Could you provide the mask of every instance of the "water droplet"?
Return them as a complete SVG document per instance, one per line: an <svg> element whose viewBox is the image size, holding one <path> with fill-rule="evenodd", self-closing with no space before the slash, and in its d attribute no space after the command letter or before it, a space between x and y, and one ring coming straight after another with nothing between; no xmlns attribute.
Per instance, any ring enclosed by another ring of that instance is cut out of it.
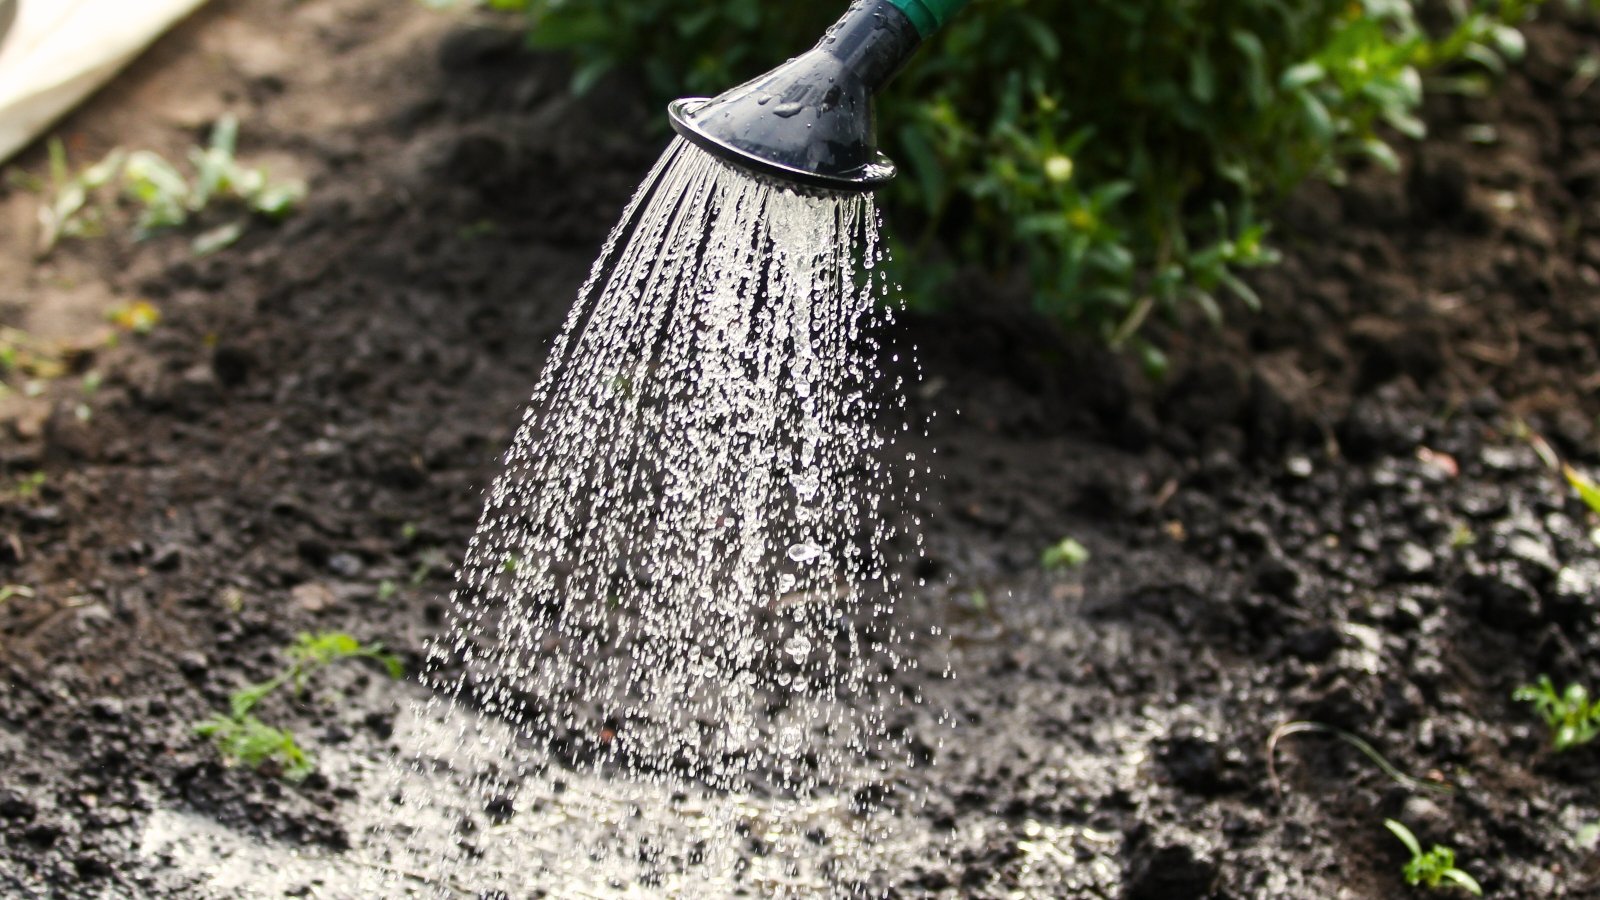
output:
<svg viewBox="0 0 1600 900"><path fill-rule="evenodd" d="M774 115L784 118L789 118L801 112L805 108L802 104L794 102L786 102L773 107L772 111Z"/></svg>
<svg viewBox="0 0 1600 900"><path fill-rule="evenodd" d="M797 473L791 476L790 481L800 501L810 501L816 494L820 486L820 477L813 470L801 473Z"/></svg>
<svg viewBox="0 0 1600 900"><path fill-rule="evenodd" d="M779 732L777 740L777 748L781 754L790 756L795 755L799 750L803 741L803 737L799 729L794 727L786 727Z"/></svg>
<svg viewBox="0 0 1600 900"><path fill-rule="evenodd" d="M781 573L778 579L778 589L780 593L787 593L795 587L797 580L793 574L789 573Z"/></svg>
<svg viewBox="0 0 1600 900"><path fill-rule="evenodd" d="M803 635L794 635L783 646L783 650L798 663L803 661L811 650L811 641Z"/></svg>
<svg viewBox="0 0 1600 900"><path fill-rule="evenodd" d="M787 553L788 557L791 561L802 563L814 560L822 556L825 552L823 548L813 542L802 542L789 546Z"/></svg>

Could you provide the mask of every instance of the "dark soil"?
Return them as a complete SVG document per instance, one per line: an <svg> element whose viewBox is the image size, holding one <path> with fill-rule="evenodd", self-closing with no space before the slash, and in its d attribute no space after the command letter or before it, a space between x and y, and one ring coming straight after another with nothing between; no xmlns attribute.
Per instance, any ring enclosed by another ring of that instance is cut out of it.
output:
<svg viewBox="0 0 1600 900"><path fill-rule="evenodd" d="M1183 897L1393 897L1407 892L1385 816L1451 847L1491 896L1600 896L1600 868L1577 831L1600 818L1593 748L1554 754L1543 726L1510 692L1541 674L1582 681L1600 665L1600 550L1592 516L1540 456L1541 447L1581 467L1600 467L1600 86L1574 80L1578 57L1600 44L1593 24L1550 22L1533 28L1528 59L1498 97L1438 100L1402 178L1362 172L1344 193L1313 187L1291 202L1283 267L1259 274L1261 316L1236 315L1229 330L1165 328L1176 374L1160 386L1137 379L1126 362L1055 336L1024 305L975 274L952 286L958 310L905 318L889 339L918 347L937 478L923 487L928 554L908 616L946 629L955 679L903 674L960 726L900 793L928 792L908 811L949 857L891 875L902 895ZM0 894L19 897L200 897L195 873L141 844L154 810L181 810L279 847L340 853L361 840L342 810L351 793L340 772L288 783L223 765L189 726L277 667L279 647L310 627L381 640L415 664L545 350L609 225L664 140L656 113L621 78L577 101L560 61L528 55L517 36L481 27L418 26L347 85L377 110L361 119L271 120L310 75L243 76L228 97L270 117L273 145L312 178L304 211L203 261L184 254L182 238L115 251L68 247L65 262L164 312L151 334L76 359L102 375L89 420L77 378L0 422L0 484L41 470L44 486L0 498ZM345 669L344 699L269 708L312 748L346 743L381 750L399 702L374 670ZM332 47L396 24L380 3L266 4L287 21L311 23ZM1325 732L1285 736L1269 779L1268 736L1283 722L1312 720L1361 736L1397 766L1452 792L1409 790ZM207 29L248 17L242 3L222 3L157 50L196 54ZM1092 557L1083 568L1044 573L1040 552L1064 536Z"/></svg>

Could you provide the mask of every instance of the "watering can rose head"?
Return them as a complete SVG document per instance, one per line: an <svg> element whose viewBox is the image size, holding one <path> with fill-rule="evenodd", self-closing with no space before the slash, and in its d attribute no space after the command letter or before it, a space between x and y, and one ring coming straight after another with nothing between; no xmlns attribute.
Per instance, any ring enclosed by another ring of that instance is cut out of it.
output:
<svg viewBox="0 0 1600 900"><path fill-rule="evenodd" d="M893 177L895 166L875 148L873 98L901 69L925 39L953 15L966 0L857 0L810 51L713 99L683 98L668 106L673 126L680 135L729 163L794 184L839 191L870 191Z"/></svg>

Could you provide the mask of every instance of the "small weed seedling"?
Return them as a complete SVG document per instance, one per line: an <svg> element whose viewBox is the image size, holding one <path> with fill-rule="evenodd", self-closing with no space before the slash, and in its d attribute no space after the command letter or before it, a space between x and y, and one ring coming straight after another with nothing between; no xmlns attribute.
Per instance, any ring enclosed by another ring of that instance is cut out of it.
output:
<svg viewBox="0 0 1600 900"><path fill-rule="evenodd" d="M92 237L104 233L104 221L101 209L90 202L95 191L108 185L122 169L124 158L122 151L114 150L103 160L76 173L71 172L64 143L57 137L48 142L49 174L48 193L38 210L39 236L37 251L39 256L47 255L62 237Z"/></svg>
<svg viewBox="0 0 1600 900"><path fill-rule="evenodd" d="M194 173L191 178L157 152L114 150L102 160L74 174L69 165L65 145L57 138L49 142L49 178L13 178L14 182L43 195L38 213L39 227L38 255L45 256L65 237L95 237L103 234L112 195L119 195L138 209L134 237L142 239L155 233L189 224L196 215L216 205L245 213L195 235L191 248L196 255L210 254L237 241L246 230L251 215L277 222L292 213L305 196L305 185L294 181L270 181L263 169L243 167L235 157L239 121L229 114L216 121L207 146L190 148L188 158Z"/></svg>
<svg viewBox="0 0 1600 900"><path fill-rule="evenodd" d="M141 335L150 333L161 320L160 310L147 300L137 300L127 303L119 303L106 312L106 319L119 330Z"/></svg>
<svg viewBox="0 0 1600 900"><path fill-rule="evenodd" d="M1569 684L1565 691L1558 693L1549 676L1541 676L1537 684L1520 687L1512 694L1515 701L1531 703L1550 728L1555 750L1560 751L1591 742L1600 732L1600 703L1590 699L1585 687L1578 683Z"/></svg>
<svg viewBox="0 0 1600 900"><path fill-rule="evenodd" d="M1426 853L1422 851L1419 841L1407 826L1393 819L1385 819L1385 825L1407 848L1413 857L1403 867L1403 876L1409 885L1422 885L1433 890L1442 886L1457 886L1476 896L1482 896L1482 888L1473 877L1455 866L1455 854L1452 848L1436 844Z"/></svg>
<svg viewBox="0 0 1600 900"><path fill-rule="evenodd" d="M310 757L297 743L292 733L266 725L253 715L235 718L218 714L193 726L198 734L211 738L224 758L258 769L270 763L277 766L283 777L291 781L299 781L313 772L315 767Z"/></svg>
<svg viewBox="0 0 1600 900"><path fill-rule="evenodd" d="M226 760L257 768L272 764L289 780L300 780L314 771L314 763L288 730L275 728L264 723L253 715L254 708L269 695L288 684L297 696L304 694L308 679L318 671L340 660L365 658L378 661L392 678L398 679L404 676L404 668L398 657L385 651L380 643L362 644L350 635L338 632L300 633L286 651L290 664L276 677L244 687L231 695L228 714L216 714L193 726L196 732L211 739Z"/></svg>
<svg viewBox="0 0 1600 900"><path fill-rule="evenodd" d="M0 378L12 378L23 382L54 379L61 376L68 370L62 350L21 330L0 325Z"/></svg>
<svg viewBox="0 0 1600 900"><path fill-rule="evenodd" d="M1071 537L1067 537L1046 549L1041 556L1041 565L1048 571L1080 567L1090 559L1090 553L1081 543Z"/></svg>
<svg viewBox="0 0 1600 900"><path fill-rule="evenodd" d="M1570 465L1564 465L1563 471L1569 483L1592 512L1600 514L1600 485L1581 473Z"/></svg>
<svg viewBox="0 0 1600 900"><path fill-rule="evenodd" d="M16 481L13 487L13 492L16 497L25 499L37 496L46 483L46 474L41 471L37 471L21 477Z"/></svg>
<svg viewBox="0 0 1600 900"><path fill-rule="evenodd" d="M141 208L136 234L142 237L187 223L192 215L200 213L219 200L242 206L249 212L277 222L291 213L304 197L305 187L297 182L269 182L264 170L242 167L235 157L238 129L237 119L229 114L218 121L205 148L191 148L189 158L196 175L191 181L161 155L144 150L128 156L123 183L123 193ZM197 255L206 255L231 245L245 232L246 220L238 219L196 235L192 248Z"/></svg>

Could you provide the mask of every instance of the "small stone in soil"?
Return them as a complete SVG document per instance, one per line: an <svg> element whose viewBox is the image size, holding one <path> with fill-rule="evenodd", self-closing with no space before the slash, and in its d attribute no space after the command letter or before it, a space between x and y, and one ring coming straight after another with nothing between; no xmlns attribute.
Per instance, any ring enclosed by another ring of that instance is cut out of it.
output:
<svg viewBox="0 0 1600 900"><path fill-rule="evenodd" d="M0 790L0 818L28 821L35 817L38 808L35 803L19 793L8 790Z"/></svg>
<svg viewBox="0 0 1600 900"><path fill-rule="evenodd" d="M327 566L334 573L345 578L353 578L359 575L363 568L363 562L356 556L349 553L335 553L328 559Z"/></svg>
<svg viewBox="0 0 1600 900"><path fill-rule="evenodd" d="M1406 542L1399 547L1395 554L1390 572L1392 579L1409 581L1421 580L1432 572L1435 564L1435 559L1432 553L1420 545L1413 542Z"/></svg>
<svg viewBox="0 0 1600 900"><path fill-rule="evenodd" d="M175 664L180 672L187 677L194 678L204 675L210 665L210 661L204 653L197 651L186 651L178 655L175 660Z"/></svg>

